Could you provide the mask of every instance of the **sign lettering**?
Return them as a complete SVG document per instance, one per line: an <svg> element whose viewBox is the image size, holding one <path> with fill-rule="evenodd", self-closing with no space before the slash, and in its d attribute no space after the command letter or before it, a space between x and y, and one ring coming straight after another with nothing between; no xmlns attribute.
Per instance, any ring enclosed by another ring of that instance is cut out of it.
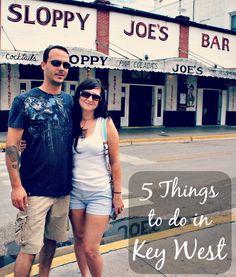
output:
<svg viewBox="0 0 236 277"><path fill-rule="evenodd" d="M209 34L203 33L202 34L202 42L201 46L205 48L217 48L219 50L225 51L230 51L229 44L229 39L224 37L223 36L221 40L215 35L212 39Z"/></svg>
<svg viewBox="0 0 236 277"><path fill-rule="evenodd" d="M35 54L27 54L23 53L13 54L8 53L6 54L6 58L7 60L22 61L37 61L37 58Z"/></svg>
<svg viewBox="0 0 236 277"><path fill-rule="evenodd" d="M69 28L69 24L74 21L78 22L80 25L80 30L85 30L85 24L90 14L81 15L81 13L68 11L67 10L63 11L55 9L50 10L49 8L45 7L39 7L34 13L29 5L12 4L7 8L11 14L7 16L8 20L16 23L22 21L26 24L34 24L32 25L38 24L43 26L50 25L53 27L57 27L59 22L62 22L64 28Z"/></svg>
<svg viewBox="0 0 236 277"><path fill-rule="evenodd" d="M199 66L191 65L182 65L177 63L175 67L172 68L172 71L176 73L189 74L193 74L193 75L197 74L198 75L202 75L203 71L203 67Z"/></svg>
<svg viewBox="0 0 236 277"><path fill-rule="evenodd" d="M162 41L166 41L168 38L168 27L164 26L160 26L159 24L147 24L143 22L136 22L132 20L131 23L130 28L127 30L124 29L124 34L126 34L128 36L137 36L141 38L151 39L156 40L158 39Z"/></svg>
<svg viewBox="0 0 236 277"><path fill-rule="evenodd" d="M106 61L109 58L105 56L100 56L90 55L92 56L86 55L79 55L81 56L76 55L72 55L71 54L70 59L71 64L75 65L79 64L84 65L84 64L93 65L100 65L104 66Z"/></svg>

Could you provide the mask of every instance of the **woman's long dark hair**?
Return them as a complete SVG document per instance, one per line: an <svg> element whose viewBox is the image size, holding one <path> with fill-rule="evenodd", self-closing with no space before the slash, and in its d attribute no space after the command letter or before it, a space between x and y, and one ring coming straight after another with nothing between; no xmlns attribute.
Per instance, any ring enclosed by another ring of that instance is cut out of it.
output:
<svg viewBox="0 0 236 277"><path fill-rule="evenodd" d="M86 90L88 90L96 88L100 88L101 90L101 102L100 100L97 107L94 111L94 115L95 119L99 117L107 118L109 116L107 110L107 106L105 96L105 92L101 82L99 79L89 78L84 81L77 87L74 98L74 103L72 112L73 124L73 131L75 140L74 145L75 151L78 141L79 137L83 136L84 131L81 127L80 124L82 117L82 110L80 106L79 101L81 91L88 89Z"/></svg>

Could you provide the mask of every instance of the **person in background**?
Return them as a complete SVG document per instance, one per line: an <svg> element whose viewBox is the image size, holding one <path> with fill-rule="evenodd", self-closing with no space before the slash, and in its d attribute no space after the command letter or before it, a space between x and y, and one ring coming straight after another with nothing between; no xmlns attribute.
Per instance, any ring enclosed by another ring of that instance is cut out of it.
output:
<svg viewBox="0 0 236 277"><path fill-rule="evenodd" d="M194 87L192 83L188 88L187 99L187 107L194 107L195 100L194 91Z"/></svg>
<svg viewBox="0 0 236 277"><path fill-rule="evenodd" d="M34 88L23 94L17 96L13 101L9 116L6 152L6 162L12 187L11 198L13 206L20 210L17 216L16 225L16 242L21 245L21 250L17 257L14 270L15 277L29 276L35 255L39 253L40 262L39 273L40 277L48 276L51 264L56 248L56 242L67 241L69 198L71 188L72 130L72 112L73 101L71 96L62 91L62 84L67 76L70 67L68 50L61 45L53 45L44 50L41 66L44 74L44 81L40 87ZM27 142L27 146L19 158L18 149L21 138Z"/></svg>
<svg viewBox="0 0 236 277"><path fill-rule="evenodd" d="M75 242L74 247L77 260L81 273L83 277L88 277L90 273L94 277L102 277L103 267L103 261L99 251L100 242L108 222L113 205L116 215L122 212L124 206L122 198L121 173L119 154L119 136L112 119L108 116L106 108L104 90L99 79L87 79L78 86L74 97L73 118L74 134L72 176L72 190L70 196L70 210L69 214L73 230ZM105 161L102 128L104 121L107 127L107 141L110 164L113 181L113 187L111 187L109 171Z"/></svg>

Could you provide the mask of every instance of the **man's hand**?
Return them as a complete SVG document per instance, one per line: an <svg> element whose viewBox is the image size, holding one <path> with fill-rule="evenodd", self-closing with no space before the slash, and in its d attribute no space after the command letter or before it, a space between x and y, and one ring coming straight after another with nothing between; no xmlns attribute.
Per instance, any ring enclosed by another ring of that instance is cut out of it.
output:
<svg viewBox="0 0 236 277"><path fill-rule="evenodd" d="M13 206L20 210L21 211L26 211L26 210L28 203L27 194L25 190L22 186L18 186L20 187L16 187L12 188L11 197L12 202Z"/></svg>

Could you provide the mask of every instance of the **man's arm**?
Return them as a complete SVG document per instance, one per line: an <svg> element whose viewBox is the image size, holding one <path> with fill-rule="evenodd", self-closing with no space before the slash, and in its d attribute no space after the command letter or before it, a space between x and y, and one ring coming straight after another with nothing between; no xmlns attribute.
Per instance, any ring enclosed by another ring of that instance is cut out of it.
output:
<svg viewBox="0 0 236 277"><path fill-rule="evenodd" d="M27 195L25 190L22 185L19 172L19 144L23 134L24 129L8 128L7 140L6 147L6 163L11 183L12 189L11 198L13 206L14 206L22 211L24 211L26 207L27 203Z"/></svg>

